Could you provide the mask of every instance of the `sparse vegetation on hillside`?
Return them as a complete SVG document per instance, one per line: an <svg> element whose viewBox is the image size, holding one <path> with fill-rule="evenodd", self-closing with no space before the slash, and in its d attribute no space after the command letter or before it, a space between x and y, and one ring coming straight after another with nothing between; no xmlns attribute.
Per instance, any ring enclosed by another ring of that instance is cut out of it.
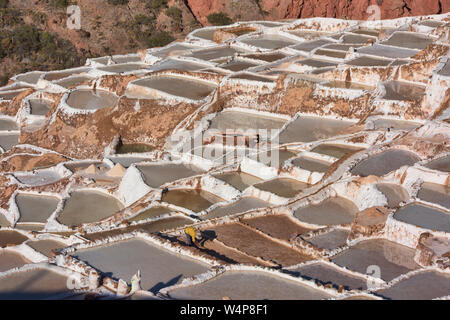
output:
<svg viewBox="0 0 450 320"><path fill-rule="evenodd" d="M228 25L233 23L232 19L225 13L213 13L207 16L207 18L209 23L215 26Z"/></svg>
<svg viewBox="0 0 450 320"><path fill-rule="evenodd" d="M108 0L108 4L109 3L113 5L125 5L129 3L129 0Z"/></svg>

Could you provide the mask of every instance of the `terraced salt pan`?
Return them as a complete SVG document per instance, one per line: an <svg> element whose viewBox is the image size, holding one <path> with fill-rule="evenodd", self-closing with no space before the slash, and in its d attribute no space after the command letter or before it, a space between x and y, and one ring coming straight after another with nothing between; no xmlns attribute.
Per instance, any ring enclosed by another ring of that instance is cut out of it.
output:
<svg viewBox="0 0 450 320"><path fill-rule="evenodd" d="M67 276L61 274L45 268L40 267L29 270L12 273L0 278L0 299L23 300L51 299L64 294L71 295L67 288L67 284L68 280Z"/></svg>
<svg viewBox="0 0 450 320"><path fill-rule="evenodd" d="M301 43L292 47L294 49L309 52L319 47L321 47L328 44L333 43L332 41L324 39L319 39L321 40L310 41Z"/></svg>
<svg viewBox="0 0 450 320"><path fill-rule="evenodd" d="M54 250L58 250L67 247L67 245L62 242L54 240L48 239L43 239L45 240L40 240L28 242L27 245L39 252L48 257L52 257L52 251Z"/></svg>
<svg viewBox="0 0 450 320"><path fill-rule="evenodd" d="M381 177L392 171L396 170L405 165L412 166L415 162L421 161L419 157L413 153L408 151L402 150L390 149L392 150L385 151L375 155L370 156L370 157L356 165L350 172L355 175L364 176L373 175Z"/></svg>
<svg viewBox="0 0 450 320"><path fill-rule="evenodd" d="M287 32L289 32L289 33L299 37L311 40L318 38L323 37L329 34L328 32L324 32L308 30L292 30Z"/></svg>
<svg viewBox="0 0 450 320"><path fill-rule="evenodd" d="M43 73L44 72L38 71L33 71L24 74L18 75L16 78L17 81L25 82L31 84L36 84L40 78Z"/></svg>
<svg viewBox="0 0 450 320"><path fill-rule="evenodd" d="M106 218L123 209L123 205L115 198L104 193L91 190L81 190L79 191L75 191L70 194L70 198L66 200L64 207L62 211L57 218L60 223L71 226L95 222Z"/></svg>
<svg viewBox="0 0 450 320"><path fill-rule="evenodd" d="M191 45L181 43L179 44L175 44L162 49L151 53L152 55L157 57L164 58L168 56L174 55L177 53L181 53L185 51L193 49L198 48L198 47Z"/></svg>
<svg viewBox="0 0 450 320"><path fill-rule="evenodd" d="M343 89L360 90L371 91L375 89L374 87L363 84L353 82L343 81L334 80L323 84L324 87L333 88Z"/></svg>
<svg viewBox="0 0 450 320"><path fill-rule="evenodd" d="M385 130L389 128L391 129L398 130L404 130L409 131L414 129L420 126L421 124L416 122L410 121L399 120L387 119L377 119L373 122L376 130Z"/></svg>
<svg viewBox="0 0 450 320"><path fill-rule="evenodd" d="M226 63L218 66L219 67L230 71L235 72L241 71L249 68L257 66L259 64L241 60L233 60L231 61Z"/></svg>
<svg viewBox="0 0 450 320"><path fill-rule="evenodd" d="M240 74L236 74L230 77L230 79L240 79L253 81L269 83L275 81L272 79L256 75L249 73L238 73Z"/></svg>
<svg viewBox="0 0 450 320"><path fill-rule="evenodd" d="M415 55L418 51L409 49L376 44L376 45L363 47L358 49L357 52L363 54L378 56L389 58L396 58L398 59L409 58Z"/></svg>
<svg viewBox="0 0 450 320"><path fill-rule="evenodd" d="M200 217L204 220L213 219L226 216L248 211L251 210L271 206L271 204L262 200L256 198L250 197L243 197L237 201L230 204L224 206L218 207L210 211L206 214Z"/></svg>
<svg viewBox="0 0 450 320"><path fill-rule="evenodd" d="M131 218L127 219L130 222L139 221L151 218L153 218L166 214L170 213L172 210L168 209L169 208L156 206L146 210Z"/></svg>
<svg viewBox="0 0 450 320"><path fill-rule="evenodd" d="M199 212L204 210L208 208L215 203L221 202L224 200L217 196L203 190L189 189L172 189L167 193L162 196L162 201L176 205L180 207L183 207L195 212Z"/></svg>
<svg viewBox="0 0 450 320"><path fill-rule="evenodd" d="M324 56L334 58L340 59L344 59L346 56L346 52L329 50L323 49L319 49L314 52L315 56L316 55Z"/></svg>
<svg viewBox="0 0 450 320"><path fill-rule="evenodd" d="M3 249L0 248L0 272L4 272L6 271L15 268L19 268L31 262L28 260L20 254L16 252L10 251Z"/></svg>
<svg viewBox="0 0 450 320"><path fill-rule="evenodd" d="M302 169L312 172L318 172L322 173L326 172L331 164L327 162L311 158L304 157L300 157L292 161L293 165Z"/></svg>
<svg viewBox="0 0 450 320"><path fill-rule="evenodd" d="M153 188L158 188L163 184L184 178L200 174L204 171L193 166L182 164L176 164L168 163L166 164L153 164L137 165L137 168L141 171L144 176L144 180L146 184Z"/></svg>
<svg viewBox="0 0 450 320"><path fill-rule="evenodd" d="M16 145L19 143L19 134L3 134L1 135L0 136L0 147L5 151L7 151L11 149Z"/></svg>
<svg viewBox="0 0 450 320"><path fill-rule="evenodd" d="M7 219L3 214L0 214L0 227L8 227L10 226L10 222Z"/></svg>
<svg viewBox="0 0 450 320"><path fill-rule="evenodd" d="M7 131L18 130L18 127L16 122L12 120L6 119L0 119L0 131Z"/></svg>
<svg viewBox="0 0 450 320"><path fill-rule="evenodd" d="M292 219L285 215L281 214L282 215L272 215L260 216L249 218L242 219L241 222L263 232L272 237L287 241L296 236L304 234L312 230L302 226L293 221Z"/></svg>
<svg viewBox="0 0 450 320"><path fill-rule="evenodd" d="M239 50L235 49L231 47L215 47L217 48L213 48L201 50L196 51L186 57L188 57L197 58L195 59L210 61L208 60L213 60L221 58L233 56L236 54L242 52Z"/></svg>
<svg viewBox="0 0 450 320"><path fill-rule="evenodd" d="M417 197L425 201L438 204L449 209L450 209L450 186L440 185L441 184L428 183L426 182L422 184L421 188L418 193Z"/></svg>
<svg viewBox="0 0 450 320"><path fill-rule="evenodd" d="M396 100L401 101L406 100L411 101L419 101L424 96L425 92L425 86L416 85L400 81L390 81L383 84L384 85L386 92L382 99L389 100Z"/></svg>
<svg viewBox="0 0 450 320"><path fill-rule="evenodd" d="M39 195L20 193L16 196L15 200L19 210L20 217L18 222L25 223L35 222L40 223L46 223L51 214L55 211L59 202L59 198Z"/></svg>
<svg viewBox="0 0 450 320"><path fill-rule="evenodd" d="M45 80L51 81L55 81L71 76L81 74L87 72L88 72L92 69L84 67L80 68L68 69L64 70L46 73L43 77Z"/></svg>
<svg viewBox="0 0 450 320"><path fill-rule="evenodd" d="M419 268L414 259L415 250L383 239L375 239L360 242L341 253L331 258L332 262L349 269L366 275L369 266L375 265L379 267L381 272L380 278L386 281L390 281L395 278L412 270Z"/></svg>
<svg viewBox="0 0 450 320"><path fill-rule="evenodd" d="M50 100L38 99L30 99L29 102L31 110L31 115L36 115L43 116L47 114L51 107L51 102Z"/></svg>
<svg viewBox="0 0 450 320"><path fill-rule="evenodd" d="M103 162L97 161L88 161L86 162L69 162L64 164L64 166L68 169L73 172L81 171L86 169L92 165L93 165L100 169L101 170L108 168Z"/></svg>
<svg viewBox="0 0 450 320"><path fill-rule="evenodd" d="M414 49L418 49L422 50L426 48L432 41L429 37L417 33L407 32L395 32L388 40L381 42L381 44L407 48Z"/></svg>
<svg viewBox="0 0 450 320"><path fill-rule="evenodd" d="M301 182L293 179L287 178L278 178L264 182L254 185L254 187L260 190L270 192L284 198L291 198L295 196L303 190L309 187L308 183Z"/></svg>
<svg viewBox="0 0 450 320"><path fill-rule="evenodd" d="M309 142L329 138L337 135L343 132L347 128L353 125L354 123L349 121L330 119L326 119L317 117L301 116L289 123L285 129L279 134L279 140L281 144L296 142Z"/></svg>
<svg viewBox="0 0 450 320"><path fill-rule="evenodd" d="M424 205L415 203L411 203L401 208L395 212L393 217L397 220L423 228L431 230L439 231L450 232L450 214L441 210Z"/></svg>
<svg viewBox="0 0 450 320"><path fill-rule="evenodd" d="M83 235L83 237L89 240L94 241L104 239L111 237L122 235L122 234L137 231L142 232L153 233L157 233L191 224L195 221L182 216L174 216L172 217L164 218L146 223L138 224L134 224L128 227L124 228L113 229L108 231L105 231Z"/></svg>
<svg viewBox="0 0 450 320"><path fill-rule="evenodd" d="M59 173L50 169L46 170L41 170L28 173L24 173L14 174L15 177L20 183L31 186L40 186L54 183L62 179L64 177Z"/></svg>
<svg viewBox="0 0 450 320"><path fill-rule="evenodd" d="M335 66L338 64L337 62L329 61L319 59L315 59L309 58L307 59L302 60L298 62L297 61L297 65L302 65L311 67L316 68L334 67Z"/></svg>
<svg viewBox="0 0 450 320"><path fill-rule="evenodd" d="M342 42L348 44L346 43L355 44L364 44L368 42L370 40L376 40L371 36L369 36L361 34L345 34L342 38Z"/></svg>
<svg viewBox="0 0 450 320"><path fill-rule="evenodd" d="M349 200L339 197L333 197L325 200L321 203L300 208L294 211L294 216L298 219L303 222L319 225L333 225L348 224L353 221L358 211L359 211L355 204Z"/></svg>
<svg viewBox="0 0 450 320"><path fill-rule="evenodd" d="M76 109L87 110L97 110L111 107L115 105L118 101L118 97L114 94L105 90L100 90L78 89L70 93L67 99L67 104L71 107Z"/></svg>
<svg viewBox="0 0 450 320"><path fill-rule="evenodd" d="M367 280L362 277L358 277L348 273L346 273L338 269L323 263L315 263L306 265L293 269L289 269L289 274L309 280L314 280L318 281L323 285L332 284L335 288L339 288L339 286L343 286L347 290L367 290Z"/></svg>
<svg viewBox="0 0 450 320"><path fill-rule="evenodd" d="M361 57L356 58L345 63L348 64L346 65L353 66L369 67L372 66L388 66L391 62L392 64L392 60L383 59L379 59L374 57L365 56L361 56Z"/></svg>
<svg viewBox="0 0 450 320"><path fill-rule="evenodd" d="M0 100L12 100L21 93L26 90L13 90L15 91L1 92L0 93Z"/></svg>
<svg viewBox="0 0 450 320"><path fill-rule="evenodd" d="M124 73L133 71L137 71L145 69L148 67L147 65L138 63L126 63L122 64L119 64L111 65L103 67L98 67L98 70L105 71L103 72L120 73Z"/></svg>
<svg viewBox="0 0 450 320"><path fill-rule="evenodd" d="M276 35L268 34L267 34L253 38L250 38L241 40L241 42L249 45L265 49L268 49L273 50L283 48L292 45L296 44L297 42L291 39Z"/></svg>
<svg viewBox="0 0 450 320"><path fill-rule="evenodd" d="M149 66L149 70L154 71L170 70L191 71L197 71L206 67L206 66L207 65L189 61L184 61L172 59L168 59L161 62L150 67Z"/></svg>
<svg viewBox="0 0 450 320"><path fill-rule="evenodd" d="M77 86L82 84L88 81L93 79L92 77L83 75L77 75L79 76L74 76L62 79L55 82L55 84L57 84L65 88L69 88Z"/></svg>
<svg viewBox="0 0 450 320"><path fill-rule="evenodd" d="M113 60L116 64L133 63L140 62L141 60L141 58L139 54L135 54L137 55L122 55L112 56L112 62Z"/></svg>
<svg viewBox="0 0 450 320"><path fill-rule="evenodd" d="M450 172L450 156L446 156L434 160L425 165L427 167L431 169L440 171L445 172Z"/></svg>
<svg viewBox="0 0 450 320"><path fill-rule="evenodd" d="M209 129L226 130L236 130L240 129L244 130L248 129L252 129L256 130L261 129L265 129L269 130L274 129L281 129L286 122L286 120L278 118L262 115L237 111L226 111L226 110L217 114L217 116L211 120L211 123Z"/></svg>
<svg viewBox="0 0 450 320"><path fill-rule="evenodd" d="M445 64L441 70L439 70L438 74L445 76L450 76L450 59L448 59L446 64Z"/></svg>
<svg viewBox="0 0 450 320"><path fill-rule="evenodd" d="M273 167L277 167L282 166L284 162L293 157L297 155L297 153L288 150L282 149L274 149L267 151L263 151L257 154L256 155L256 159L254 154L250 155L251 158L256 160L257 161L266 165L269 165Z"/></svg>
<svg viewBox="0 0 450 320"><path fill-rule="evenodd" d="M109 159L115 164L120 163L123 167L127 168L133 164L145 161L147 161L150 159L143 157L115 157L109 157Z"/></svg>
<svg viewBox="0 0 450 320"><path fill-rule="evenodd" d="M410 197L406 189L400 185L389 183L378 183L376 186L379 191L380 191L386 196L389 208L394 208L398 207L401 202L406 202Z"/></svg>
<svg viewBox="0 0 450 320"><path fill-rule="evenodd" d="M214 175L214 177L227 183L231 185L240 191L243 191L250 186L263 181L259 178L249 174L242 172L226 172L228 173L217 174L219 175Z"/></svg>
<svg viewBox="0 0 450 320"><path fill-rule="evenodd" d="M176 96L187 98L193 100L200 100L206 97L216 88L214 85L198 80L193 80L172 76L161 75L159 76L141 79L133 82L134 85L148 88L163 92L171 95Z"/></svg>
<svg viewBox="0 0 450 320"><path fill-rule="evenodd" d="M129 283L133 275L139 270L141 271L141 285L143 289L156 293L161 289L178 283L184 279L207 271L210 267L203 263L181 255L173 253L140 239L133 239L105 245L88 249L78 250L73 255L77 258L85 262L104 273L109 273L115 278L121 278Z"/></svg>
<svg viewBox="0 0 450 320"><path fill-rule="evenodd" d="M340 159L341 158L351 153L354 153L362 150L362 148L346 145L324 144L320 144L320 145L312 149L311 152L314 152L320 154L326 155Z"/></svg>
<svg viewBox="0 0 450 320"><path fill-rule="evenodd" d="M218 30L214 28L209 29L205 28L206 29L201 29L192 33L193 36L203 39L211 41L213 41L214 37L214 33Z"/></svg>
<svg viewBox="0 0 450 320"><path fill-rule="evenodd" d="M389 288L377 291L377 294L389 299L398 300L428 300L441 297L448 296L450 292L450 277L448 274L431 271L426 271L414 275L397 283Z"/></svg>
<svg viewBox="0 0 450 320"><path fill-rule="evenodd" d="M278 60L280 60L286 57L286 55L282 53L278 52L273 52L275 53L267 53L253 54L249 54L242 56L249 59L261 60L267 62L274 62Z"/></svg>
<svg viewBox="0 0 450 320"><path fill-rule="evenodd" d="M337 248L346 244L348 236L351 233L347 230L336 229L329 232L317 235L312 238L307 240L309 242L316 246L316 247L328 250L333 250Z"/></svg>
<svg viewBox="0 0 450 320"><path fill-rule="evenodd" d="M309 300L313 300L331 298L330 294L314 289L310 287L268 274L250 271L234 271L227 272L217 277L197 285L187 287L179 288L169 292L170 296L175 299L198 299L203 300L208 299L221 300L224 296L229 297L233 300Z"/></svg>
<svg viewBox="0 0 450 320"><path fill-rule="evenodd" d="M260 257L265 260L274 262L283 266L288 266L293 265L307 261L311 259L310 257L306 256L291 248L271 240L267 237L239 223L234 223L230 224L222 225L209 228L215 232L217 239L226 245L237 249L254 257Z"/></svg>

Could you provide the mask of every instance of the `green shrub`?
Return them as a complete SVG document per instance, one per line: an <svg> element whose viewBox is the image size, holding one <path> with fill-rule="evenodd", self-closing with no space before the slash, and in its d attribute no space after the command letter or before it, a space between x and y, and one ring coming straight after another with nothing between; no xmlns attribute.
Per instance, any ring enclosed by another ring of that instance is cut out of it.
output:
<svg viewBox="0 0 450 320"><path fill-rule="evenodd" d="M154 21L155 20L151 17L144 14L139 14L135 16L134 19L135 24L142 25L152 25L152 24Z"/></svg>
<svg viewBox="0 0 450 320"><path fill-rule="evenodd" d="M207 18L209 23L215 26L228 25L233 23L232 19L225 13L213 13L207 16Z"/></svg>
<svg viewBox="0 0 450 320"><path fill-rule="evenodd" d="M151 9L159 9L166 6L167 4L167 0L149 0L147 3L147 7L149 7Z"/></svg>
<svg viewBox="0 0 450 320"><path fill-rule="evenodd" d="M46 2L53 7L58 8L65 8L75 3L73 0L47 0Z"/></svg>
<svg viewBox="0 0 450 320"><path fill-rule="evenodd" d="M182 20L182 11L178 7L172 6L174 7L169 7L165 12L167 16L174 20L175 22L180 23Z"/></svg>
<svg viewBox="0 0 450 320"><path fill-rule="evenodd" d="M168 32L164 31L157 31L153 33L146 39L145 40L145 44L148 48L157 47L161 47L166 45L173 41L174 39Z"/></svg>
<svg viewBox="0 0 450 320"><path fill-rule="evenodd" d="M125 5L129 3L129 0L108 0L108 3L114 5Z"/></svg>

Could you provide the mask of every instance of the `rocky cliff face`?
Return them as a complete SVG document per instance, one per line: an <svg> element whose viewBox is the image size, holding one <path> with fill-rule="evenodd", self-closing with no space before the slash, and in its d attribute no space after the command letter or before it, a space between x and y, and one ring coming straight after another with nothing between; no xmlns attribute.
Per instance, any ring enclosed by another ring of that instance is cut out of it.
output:
<svg viewBox="0 0 450 320"><path fill-rule="evenodd" d="M406 16L412 16L443 13L450 11L450 2L446 0L330 0L326 1L316 0L246 0L240 1L218 0L187 0L186 2L197 19L200 23L205 24L207 15L214 12L224 12L234 19L241 20L246 20L261 16L268 20L288 19L293 18L326 17L343 18L361 20L370 18L374 12L367 12L368 7L372 5L376 5L380 6L381 19L388 19Z"/></svg>

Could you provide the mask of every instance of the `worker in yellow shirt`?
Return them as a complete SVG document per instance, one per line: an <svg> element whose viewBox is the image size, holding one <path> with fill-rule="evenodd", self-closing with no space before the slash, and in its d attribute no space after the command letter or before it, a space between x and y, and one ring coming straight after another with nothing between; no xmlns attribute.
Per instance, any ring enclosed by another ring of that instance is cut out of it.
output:
<svg viewBox="0 0 450 320"><path fill-rule="evenodd" d="M187 238L187 242L190 247L193 244L195 244L197 234L197 230L195 228L191 227L186 227L184 231Z"/></svg>

